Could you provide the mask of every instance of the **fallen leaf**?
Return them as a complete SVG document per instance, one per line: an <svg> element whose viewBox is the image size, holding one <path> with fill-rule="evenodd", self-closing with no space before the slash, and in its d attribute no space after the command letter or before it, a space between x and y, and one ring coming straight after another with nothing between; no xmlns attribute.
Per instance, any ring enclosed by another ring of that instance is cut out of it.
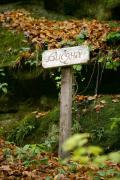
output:
<svg viewBox="0 0 120 180"><path fill-rule="evenodd" d="M119 99L112 99L113 104L114 103L118 103L119 101Z"/></svg>
<svg viewBox="0 0 120 180"><path fill-rule="evenodd" d="M106 101L105 100L101 100L100 103L105 104L106 104Z"/></svg>
<svg viewBox="0 0 120 180"><path fill-rule="evenodd" d="M104 106L105 105L99 104L94 107L94 109L97 111L95 112L99 112Z"/></svg>

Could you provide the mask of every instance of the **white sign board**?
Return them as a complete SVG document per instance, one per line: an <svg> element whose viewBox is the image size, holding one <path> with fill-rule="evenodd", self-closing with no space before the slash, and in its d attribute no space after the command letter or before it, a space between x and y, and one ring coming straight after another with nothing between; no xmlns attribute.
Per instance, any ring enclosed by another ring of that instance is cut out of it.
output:
<svg viewBox="0 0 120 180"><path fill-rule="evenodd" d="M90 55L88 46L82 45L81 46L77 46L65 48L49 50L43 52L42 57L42 66L45 68L50 68L57 67L68 66L72 65L85 63L90 59Z"/></svg>

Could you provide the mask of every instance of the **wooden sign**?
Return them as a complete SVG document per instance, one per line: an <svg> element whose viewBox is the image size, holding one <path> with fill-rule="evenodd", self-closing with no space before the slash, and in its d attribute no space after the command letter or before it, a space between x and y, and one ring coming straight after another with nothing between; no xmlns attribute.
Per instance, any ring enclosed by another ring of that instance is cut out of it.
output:
<svg viewBox="0 0 120 180"><path fill-rule="evenodd" d="M82 46L78 46L65 48L49 50L44 52L42 56L42 66L45 68L50 68L57 67L68 66L76 64L80 64L85 63L89 60L89 50L87 46L83 45Z"/></svg>
<svg viewBox="0 0 120 180"><path fill-rule="evenodd" d="M86 46L77 46L75 47L63 48L59 49L49 50L44 52L42 56L42 65L45 69L46 68L63 67L61 71L61 86L60 105L60 118L59 137L59 149L58 153L61 158L63 158L67 156L67 155L62 149L62 145L69 136L70 138L71 133L72 115L72 79L73 77L72 68L71 66L75 64L79 64L86 63L89 59L89 48Z"/></svg>

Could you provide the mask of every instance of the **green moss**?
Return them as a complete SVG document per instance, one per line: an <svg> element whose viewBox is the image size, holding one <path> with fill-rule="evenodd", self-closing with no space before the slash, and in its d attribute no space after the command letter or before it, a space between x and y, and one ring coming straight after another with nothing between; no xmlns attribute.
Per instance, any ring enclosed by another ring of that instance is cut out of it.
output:
<svg viewBox="0 0 120 180"><path fill-rule="evenodd" d="M44 142L48 138L52 128L54 125L58 127L59 119L59 109L56 107L52 110L46 115L41 118L40 119L39 124L35 132L35 134L32 134L31 137L28 137L28 142L37 143Z"/></svg>
<svg viewBox="0 0 120 180"><path fill-rule="evenodd" d="M102 146L106 151L111 150L116 150L120 149L120 145L119 141L120 137L120 101L116 102L113 102L112 99L113 97L109 95L105 95L98 98L92 101L86 101L82 103L77 103L75 108L75 104L74 103L73 118L73 133L83 132L87 132L91 134L91 140L93 144ZM55 108L42 117L36 119L35 114L31 114L27 115L18 123L16 127L12 127L13 131L9 133L9 137L12 137L13 141L19 143L21 142L21 144L30 143L53 142L53 140L56 148L57 146L58 141L59 121L59 109L60 108L56 107ZM97 106L102 104L103 101L103 107L97 112L95 109Z"/></svg>
<svg viewBox="0 0 120 180"><path fill-rule="evenodd" d="M21 48L29 47L28 46L28 45L26 41L24 41L25 39L24 35L21 33L18 34L18 33L13 32L6 30L2 28L0 28L0 66L6 66L10 65L8 66L14 65L14 64L17 60L19 56L20 51L21 53Z"/></svg>
<svg viewBox="0 0 120 180"><path fill-rule="evenodd" d="M112 149L120 149L120 142L119 144L120 133L119 128L120 128L119 124L120 112L120 102L112 102L112 97L108 95L104 96L103 96L92 102L85 102L87 103L80 105L79 103L77 106L77 113L74 113L74 123L79 122L80 129L79 127L78 131L81 132L87 132L91 133L92 137L92 141L94 145L95 144L102 146L107 150ZM100 105L102 100L104 100L106 102L100 110L99 112L96 112L95 107L97 106L95 105ZM115 122L117 124L112 129L113 126Z"/></svg>
<svg viewBox="0 0 120 180"><path fill-rule="evenodd" d="M56 123L60 122L59 121L59 112L58 108L55 108L45 116L42 118L41 117L41 122L40 126L38 130L39 132L39 130L44 132L44 131L48 130L48 125Z"/></svg>
<svg viewBox="0 0 120 180"><path fill-rule="evenodd" d="M16 125L14 125L14 127L11 131L8 136L8 140L14 142L18 145L22 145L24 140L25 140L26 136L29 136L34 130L36 128L38 123L38 119L36 118L35 114L29 114L25 116L20 122L16 123Z"/></svg>
<svg viewBox="0 0 120 180"><path fill-rule="evenodd" d="M0 128L0 132L7 137L8 140L14 142L18 145L22 145L28 143L39 143L45 141L46 138L47 140L47 136L50 140L51 132L53 135L51 136L54 136L53 129L53 127L57 125L58 128L59 116L59 111L57 107L51 111L47 113L46 114L46 115L42 117L38 117L36 113L30 113L30 112L25 115L22 119L18 121L14 121L14 123L11 122L11 126L10 124L9 127L5 128L7 129L7 133L4 129L4 133L2 128L1 130ZM56 127L54 132L56 132L57 128ZM52 133L51 131L52 129Z"/></svg>

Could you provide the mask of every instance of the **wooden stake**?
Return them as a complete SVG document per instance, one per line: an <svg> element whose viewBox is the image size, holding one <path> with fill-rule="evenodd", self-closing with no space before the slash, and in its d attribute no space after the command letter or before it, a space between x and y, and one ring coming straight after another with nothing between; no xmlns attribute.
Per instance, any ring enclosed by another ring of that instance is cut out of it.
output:
<svg viewBox="0 0 120 180"><path fill-rule="evenodd" d="M59 156L63 158L67 156L67 155L62 149L62 145L65 141L71 134L71 130L72 112L72 67L70 66L77 64L83 64L87 63L90 58L90 52L88 46L82 45L81 46L69 47L62 48L60 49L56 49L45 51L43 52L42 57L42 65L44 68L63 67L62 72L61 89L60 108L60 119L59 146L59 150L58 152Z"/></svg>
<svg viewBox="0 0 120 180"><path fill-rule="evenodd" d="M69 136L70 138L71 133L71 129L72 113L72 67L65 67L63 68L62 69L62 73L61 86L60 109L60 121L59 144L59 151L58 153L61 158L63 158L67 156L68 154L64 152L63 153L62 146L62 145Z"/></svg>

